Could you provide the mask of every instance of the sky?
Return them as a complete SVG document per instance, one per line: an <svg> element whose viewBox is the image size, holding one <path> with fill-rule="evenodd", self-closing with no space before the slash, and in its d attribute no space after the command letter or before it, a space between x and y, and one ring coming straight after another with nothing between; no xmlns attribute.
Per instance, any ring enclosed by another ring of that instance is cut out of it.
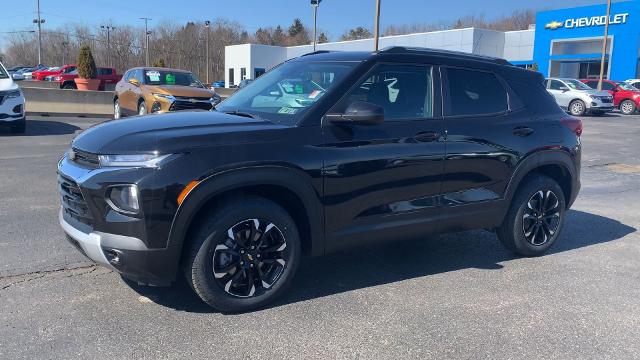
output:
<svg viewBox="0 0 640 360"><path fill-rule="evenodd" d="M223 18L239 22L251 33L261 27L275 26L279 24L286 28L296 16L311 28L313 21L313 13L309 0L144 0L137 1L125 0L40 0L42 16L46 21L42 29L54 29L61 25L72 23L95 25L111 23L115 26L119 24L143 26L142 16L152 18L150 25L166 20L177 22L213 20ZM381 30L390 25L396 25L420 23L449 22L468 15L483 15L489 20L519 9L543 10L604 3L605 0L450 0L443 1L426 0L381 0ZM348 29L359 26L364 26L372 29L375 10L375 0L323 0L318 11L318 28L328 34L331 40L336 40ZM3 9L0 13L0 48L9 31L33 30L36 26L32 22L36 12L36 0L1 0Z"/></svg>

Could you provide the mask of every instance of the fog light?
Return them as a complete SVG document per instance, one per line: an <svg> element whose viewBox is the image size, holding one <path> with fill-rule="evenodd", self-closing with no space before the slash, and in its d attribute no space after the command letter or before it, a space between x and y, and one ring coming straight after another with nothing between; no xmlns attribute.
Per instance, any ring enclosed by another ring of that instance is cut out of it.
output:
<svg viewBox="0 0 640 360"><path fill-rule="evenodd" d="M139 192L136 185L117 185L109 188L107 196L107 201L113 209L119 212L130 214L136 214L140 211L139 200Z"/></svg>
<svg viewBox="0 0 640 360"><path fill-rule="evenodd" d="M121 264L122 262L122 254L120 251L113 249L107 249L103 251L105 256L105 257L110 264L117 266Z"/></svg>
<svg viewBox="0 0 640 360"><path fill-rule="evenodd" d="M17 105L12 109L14 113L20 113L21 115L22 111L22 105L20 104L21 105Z"/></svg>
<svg viewBox="0 0 640 360"><path fill-rule="evenodd" d="M595 102L590 103L593 105L591 106L597 106L597 103Z"/></svg>
<svg viewBox="0 0 640 360"><path fill-rule="evenodd" d="M157 101L153 103L151 111L153 113L157 112L161 110L161 104Z"/></svg>

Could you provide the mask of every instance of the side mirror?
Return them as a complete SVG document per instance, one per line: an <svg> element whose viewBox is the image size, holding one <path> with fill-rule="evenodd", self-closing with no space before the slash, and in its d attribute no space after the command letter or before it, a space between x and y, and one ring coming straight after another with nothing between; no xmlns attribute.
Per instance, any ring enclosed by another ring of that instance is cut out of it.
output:
<svg viewBox="0 0 640 360"><path fill-rule="evenodd" d="M134 78L132 78L128 80L129 83L137 87L140 86L140 82L136 79Z"/></svg>
<svg viewBox="0 0 640 360"><path fill-rule="evenodd" d="M569 91L569 88L565 86L563 86L559 88L561 91L565 92Z"/></svg>
<svg viewBox="0 0 640 360"><path fill-rule="evenodd" d="M326 117L331 121L335 123L350 123L360 125L374 125L381 124L384 120L384 111L383 107L372 103L361 101L357 101L348 106L343 114L327 114Z"/></svg>

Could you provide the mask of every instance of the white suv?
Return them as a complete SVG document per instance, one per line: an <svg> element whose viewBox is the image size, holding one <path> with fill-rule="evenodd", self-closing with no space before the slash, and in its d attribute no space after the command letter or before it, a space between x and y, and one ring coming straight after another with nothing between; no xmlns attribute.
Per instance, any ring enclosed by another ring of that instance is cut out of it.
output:
<svg viewBox="0 0 640 360"><path fill-rule="evenodd" d="M614 103L613 96L607 92L594 89L576 79L560 78L549 78L545 80L547 91L553 95L558 105L563 109L575 116L581 116L590 113L596 115L601 115L614 109Z"/></svg>
<svg viewBox="0 0 640 360"><path fill-rule="evenodd" d="M24 133L26 128L25 103L25 99L21 90L15 83L4 66L0 62L0 127L8 126L13 133Z"/></svg>

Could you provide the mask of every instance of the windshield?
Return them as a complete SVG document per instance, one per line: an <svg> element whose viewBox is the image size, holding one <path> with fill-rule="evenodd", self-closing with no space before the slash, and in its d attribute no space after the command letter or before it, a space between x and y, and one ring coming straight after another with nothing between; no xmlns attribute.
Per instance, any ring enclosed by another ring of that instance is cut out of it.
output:
<svg viewBox="0 0 640 360"><path fill-rule="evenodd" d="M271 121L288 125L295 125L302 118L303 114L331 88L342 80L359 63L341 62L306 62L294 61L285 63L277 67L263 75L219 105L216 110L223 112L231 112L235 111L253 114Z"/></svg>
<svg viewBox="0 0 640 360"><path fill-rule="evenodd" d="M170 85L185 86L201 88L206 88L192 73L188 72L157 70L145 70L144 79L144 83L150 85Z"/></svg>
<svg viewBox="0 0 640 360"><path fill-rule="evenodd" d="M3 67L3 66L0 65L0 79L4 79L8 78L8 76Z"/></svg>
<svg viewBox="0 0 640 360"><path fill-rule="evenodd" d="M631 85L624 83L616 83L618 86L624 90L631 91L638 91L638 89L637 89Z"/></svg>
<svg viewBox="0 0 640 360"><path fill-rule="evenodd" d="M566 85L572 89L579 90L592 90L592 88L585 84L577 80L565 80Z"/></svg>

